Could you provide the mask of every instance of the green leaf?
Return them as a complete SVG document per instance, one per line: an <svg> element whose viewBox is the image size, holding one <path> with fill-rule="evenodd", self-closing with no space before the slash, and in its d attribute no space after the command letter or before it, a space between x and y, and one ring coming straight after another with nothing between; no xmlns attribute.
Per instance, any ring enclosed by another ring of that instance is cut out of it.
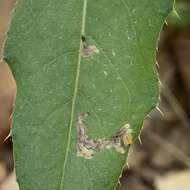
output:
<svg viewBox="0 0 190 190"><path fill-rule="evenodd" d="M172 12L169 15L167 19L167 23L172 26L179 27L186 27L190 25L190 5L188 1L177 0L174 7Z"/></svg>
<svg viewBox="0 0 190 190"><path fill-rule="evenodd" d="M127 147L125 154L120 154L113 149L96 152L92 159L86 159L82 157L77 157L77 135L76 124L77 114L81 112L90 112L91 116L86 120L88 135L92 138L108 138L128 122L133 130L133 139L137 138L142 125L143 117L156 105L158 94L158 88L154 65L155 61L155 51L160 29L166 17L172 8L173 0L76 0L26 0L19 0L11 28L8 34L6 46L6 58L12 69L18 85L18 90L14 116L13 137L17 178L21 190L108 190L113 189L116 185L122 169L126 162ZM85 35L86 48L81 52L84 45L81 39ZM95 47L96 51L90 51L88 47Z"/></svg>

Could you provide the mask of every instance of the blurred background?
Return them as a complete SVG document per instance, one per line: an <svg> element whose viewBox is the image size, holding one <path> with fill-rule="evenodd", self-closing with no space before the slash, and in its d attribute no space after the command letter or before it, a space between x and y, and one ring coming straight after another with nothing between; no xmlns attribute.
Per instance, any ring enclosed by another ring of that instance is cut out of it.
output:
<svg viewBox="0 0 190 190"><path fill-rule="evenodd" d="M141 141L132 146L129 153L129 167L124 170L120 184L118 184L117 190L190 190L190 0L177 0L174 12L170 14L161 32L158 46L157 57L158 62L155 66L159 74L160 84L160 97L159 106L153 110L147 117L144 122L144 127L141 134ZM19 190L15 179L13 158L12 151L12 142L10 137L3 143L5 137L8 135L11 124L11 115L14 102L14 98L16 93L16 86L11 72L6 63L2 61L4 38L5 40L5 33L8 28L11 17L11 11L14 6L15 0L0 0L0 190Z"/></svg>

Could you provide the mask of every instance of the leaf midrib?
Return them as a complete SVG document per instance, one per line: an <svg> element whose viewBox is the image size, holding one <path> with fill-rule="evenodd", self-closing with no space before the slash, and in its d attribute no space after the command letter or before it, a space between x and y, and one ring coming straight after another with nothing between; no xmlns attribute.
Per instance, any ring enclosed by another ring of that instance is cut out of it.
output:
<svg viewBox="0 0 190 190"><path fill-rule="evenodd" d="M60 188L58 189L63 190L64 180L65 174L65 170L67 162L67 159L69 154L69 150L71 142L72 125L73 123L75 109L75 105L77 94L79 82L80 71L81 57L82 44L82 40L80 39L80 44L79 48L78 57L77 68L75 81L74 88L73 97L72 99L71 112L69 124L69 129L67 142L66 149L62 171L60 187ZM83 9L82 16L81 29L80 38L83 35L84 35L85 31L86 12L87 6L87 0L84 0L83 3Z"/></svg>

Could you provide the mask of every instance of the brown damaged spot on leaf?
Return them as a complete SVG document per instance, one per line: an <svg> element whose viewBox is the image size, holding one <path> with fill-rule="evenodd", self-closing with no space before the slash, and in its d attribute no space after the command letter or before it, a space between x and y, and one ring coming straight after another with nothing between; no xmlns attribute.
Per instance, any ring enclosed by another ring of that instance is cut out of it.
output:
<svg viewBox="0 0 190 190"><path fill-rule="evenodd" d="M81 37L82 43L82 52L81 53L82 57L87 58L85 57L89 57L97 53L99 53L99 51L95 45L89 44L87 43L85 37L83 36Z"/></svg>
<svg viewBox="0 0 190 190"><path fill-rule="evenodd" d="M96 152L100 152L98 151L112 149L122 154L126 153L125 152L125 146L130 145L131 145L133 141L132 130L130 127L130 125L128 123L126 124L117 131L111 138L107 139L105 138L93 139L88 136L86 130L85 122L85 118L89 116L89 113L87 112L83 113L79 113L77 119L77 156L83 157L87 159L92 159L95 153Z"/></svg>

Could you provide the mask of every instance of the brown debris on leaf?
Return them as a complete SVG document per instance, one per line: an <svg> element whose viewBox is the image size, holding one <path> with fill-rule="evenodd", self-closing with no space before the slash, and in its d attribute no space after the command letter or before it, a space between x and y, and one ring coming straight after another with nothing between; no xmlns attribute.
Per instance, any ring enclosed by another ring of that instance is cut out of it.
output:
<svg viewBox="0 0 190 190"><path fill-rule="evenodd" d="M87 44L86 40L84 36L83 35L81 41L82 39L82 52L81 53L82 57L87 58L85 57L89 57L97 53L99 53L99 52L98 48L94 45Z"/></svg>
<svg viewBox="0 0 190 190"><path fill-rule="evenodd" d="M125 152L125 146L131 144L133 140L132 133L132 129L131 129L129 124L124 125L124 126L117 131L112 137L108 139L104 138L95 139L89 138L86 131L86 127L84 122L86 117L90 116L88 115L90 114L86 112L84 113L79 113L77 119L77 155L84 158L89 159L93 158L94 154L99 151L109 149L113 149L118 152L122 154L126 153Z"/></svg>

